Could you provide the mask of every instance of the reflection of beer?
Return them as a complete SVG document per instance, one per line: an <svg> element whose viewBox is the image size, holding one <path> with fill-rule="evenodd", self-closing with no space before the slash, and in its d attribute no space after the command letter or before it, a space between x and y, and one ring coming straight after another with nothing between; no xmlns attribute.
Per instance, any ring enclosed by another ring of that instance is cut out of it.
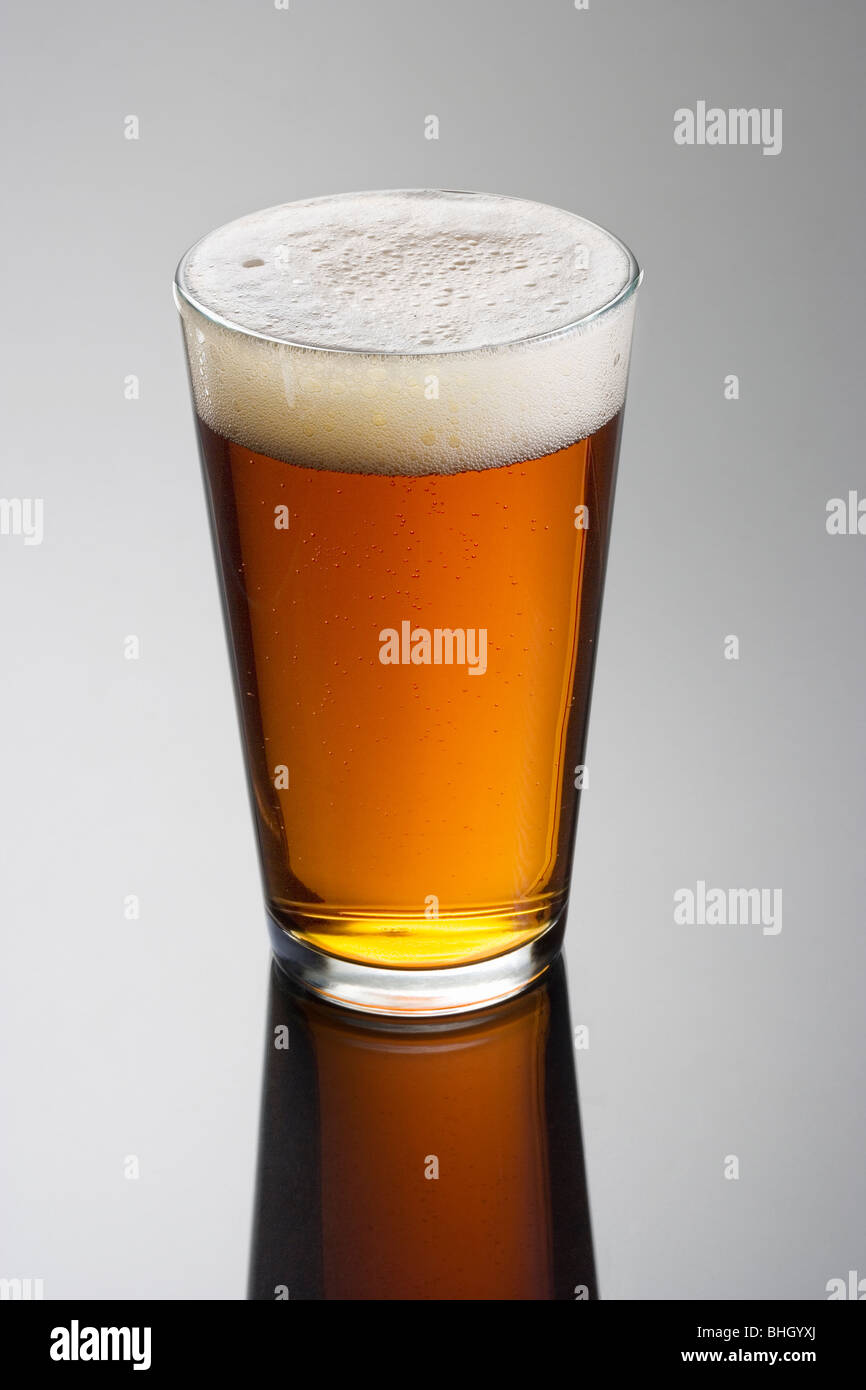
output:
<svg viewBox="0 0 866 1390"><path fill-rule="evenodd" d="M416 969L483 961L534 939L561 916L566 897L604 567L630 331L635 268L620 243L578 218L511 199L404 193L328 199L243 219L194 247L179 272L180 293L270 909L288 933L325 953L362 964ZM620 301L579 330L568 326L620 296Z"/></svg>
<svg viewBox="0 0 866 1390"><path fill-rule="evenodd" d="M295 992L275 968L271 984L249 1295L258 1300L524 1300L596 1298L594 1266L564 971L559 961L547 975L519 998L456 1021L426 1025L372 1021Z"/></svg>

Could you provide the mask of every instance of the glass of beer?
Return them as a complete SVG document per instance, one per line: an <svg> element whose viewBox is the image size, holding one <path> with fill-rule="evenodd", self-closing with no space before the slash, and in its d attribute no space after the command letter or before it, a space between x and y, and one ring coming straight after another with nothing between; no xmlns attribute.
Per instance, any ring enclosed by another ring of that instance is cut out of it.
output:
<svg viewBox="0 0 866 1390"><path fill-rule="evenodd" d="M317 994L371 1012L431 1015L482 1007L521 991L556 958L564 928L635 301L642 272L622 241L580 216L521 199L465 192L403 190L342 195L291 203L245 216L205 236L182 257L174 284L185 340L273 948L284 969Z"/></svg>

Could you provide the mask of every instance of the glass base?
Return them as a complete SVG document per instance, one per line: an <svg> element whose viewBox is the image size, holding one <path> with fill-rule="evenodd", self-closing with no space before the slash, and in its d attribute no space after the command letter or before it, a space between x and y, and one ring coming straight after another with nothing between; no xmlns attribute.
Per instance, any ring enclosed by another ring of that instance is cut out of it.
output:
<svg viewBox="0 0 866 1390"><path fill-rule="evenodd" d="M268 914L269 933L274 954L284 972L316 995L348 1008L378 1014L426 1017L460 1013L484 1008L520 993L544 972L559 953L563 940L565 912L532 941L493 958L456 967L414 970L360 965L315 949L287 931Z"/></svg>

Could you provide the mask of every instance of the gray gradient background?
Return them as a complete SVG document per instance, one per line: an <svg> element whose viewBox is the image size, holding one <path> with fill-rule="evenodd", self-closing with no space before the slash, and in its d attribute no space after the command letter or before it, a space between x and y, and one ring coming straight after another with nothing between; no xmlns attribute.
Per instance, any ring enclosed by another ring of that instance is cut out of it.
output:
<svg viewBox="0 0 866 1390"><path fill-rule="evenodd" d="M292 0L287 14L260 0L91 4L16 7L8 23L1 99L10 132L4 160L2 496L44 496L47 532L41 548L3 537L2 877L0 1275L44 1277L47 1296L242 1298L246 1272L268 962L258 876L170 277L179 254L208 228L261 205L348 189L428 185L510 192L580 211L622 235L644 266L589 750L592 786L583 799L567 953L574 1021L590 1025L591 1049L577 1055L601 1288L605 1298L823 1297L827 1279L866 1268L864 1069L864 537L828 538L825 501L866 483L862 451L863 5L799 0L594 0L584 14L567 1ZM675 146L672 112L703 98L711 105L784 107L784 152ZM673 925L672 892L696 882L784 889L784 931ZM141 921L123 920L126 893L141 894ZM122 659L125 634L141 636L142 660ZM725 634L740 635L740 662L722 660ZM141 401L123 400L125 374L141 376ZM140 1156L141 1180L124 1181L123 1155ZM723 400L726 373L740 375L740 402ZM141 140L123 140L123 116L140 116ZM727 1153L740 1156L740 1181L722 1179ZM439 142L423 139L427 113L441 119Z"/></svg>

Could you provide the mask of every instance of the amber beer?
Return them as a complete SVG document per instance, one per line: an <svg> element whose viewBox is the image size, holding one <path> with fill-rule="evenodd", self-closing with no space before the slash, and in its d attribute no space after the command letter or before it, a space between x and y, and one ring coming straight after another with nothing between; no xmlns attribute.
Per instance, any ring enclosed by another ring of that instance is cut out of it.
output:
<svg viewBox="0 0 866 1390"><path fill-rule="evenodd" d="M505 952L545 930L562 910L568 883L588 702L619 422L616 417L593 436L542 459L449 476L379 477L303 468L245 450L201 425L202 444L239 671L255 800L260 810L267 894L273 912L286 927L322 949L362 963L389 966L451 966ZM487 632L486 670L444 662L406 663L382 665L380 633L410 634L433 632L442 621ZM281 505L288 508L288 531L261 522ZM588 506L589 529L575 528L575 507Z"/></svg>
<svg viewBox="0 0 866 1390"><path fill-rule="evenodd" d="M568 890L615 474L637 267L619 242L578 218L517 200L441 194L389 194L318 200L243 219L200 243L182 262L178 283L268 904L277 951L314 989L362 1007L432 1012L506 996L537 974L558 948ZM614 296L613 308L592 301L592 256L604 266L596 296ZM575 325L587 303L597 318Z"/></svg>

